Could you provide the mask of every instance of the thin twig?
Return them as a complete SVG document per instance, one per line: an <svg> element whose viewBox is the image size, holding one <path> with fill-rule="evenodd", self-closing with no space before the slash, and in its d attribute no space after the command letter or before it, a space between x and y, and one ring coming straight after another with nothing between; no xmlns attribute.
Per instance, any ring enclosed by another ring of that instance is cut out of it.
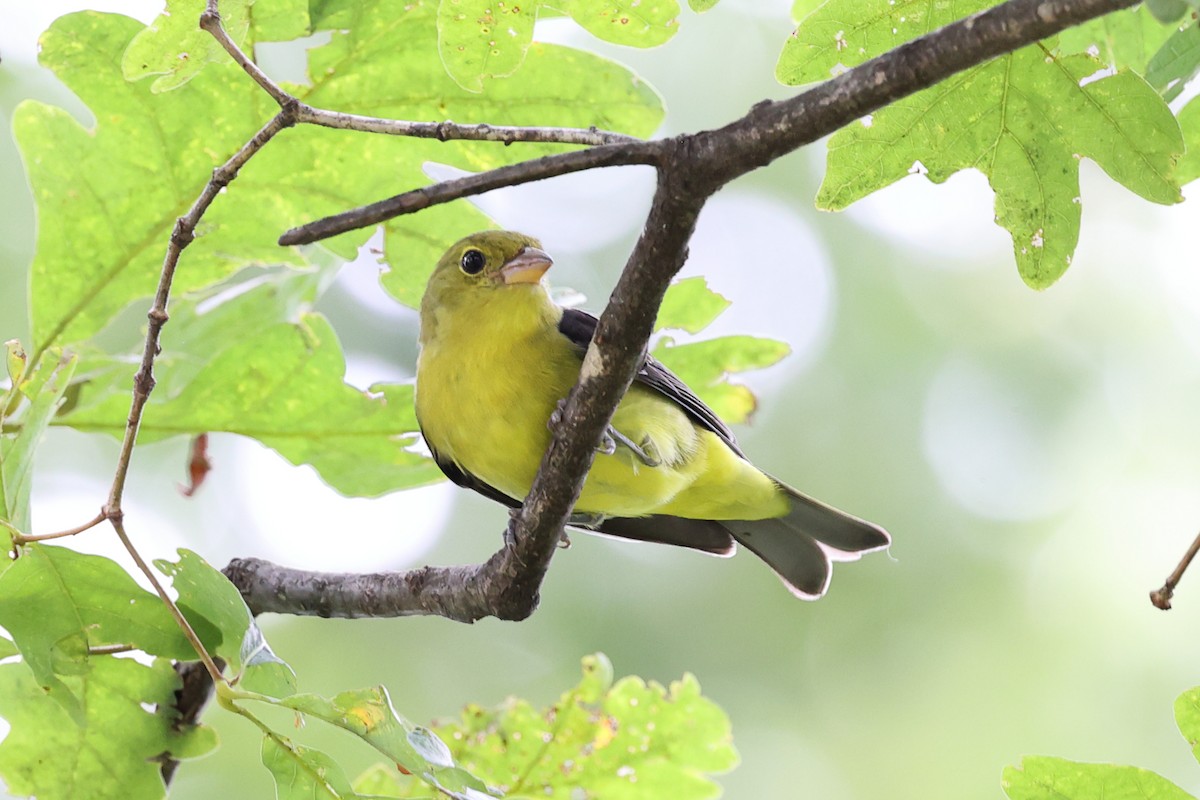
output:
<svg viewBox="0 0 1200 800"><path fill-rule="evenodd" d="M45 541L73 536L84 532L107 520L107 515L102 508L99 513L89 521L70 529L46 534L26 534L18 532L10 527L13 532L13 545L23 545L29 543Z"/></svg>
<svg viewBox="0 0 1200 800"><path fill-rule="evenodd" d="M569 128L502 126L485 124L461 124L450 121L436 122L418 122L356 115L317 108L301 103L297 113L297 122L338 129L448 141L456 140L491 141L509 145L515 143L550 143L592 146L640 142L639 138L595 128Z"/></svg>
<svg viewBox="0 0 1200 800"><path fill-rule="evenodd" d="M1172 607L1170 602L1174 591L1192 561L1200 550L1200 535L1199 533L1175 569L1168 578L1162 587L1150 593L1150 598L1153 605L1162 610L1168 610Z"/></svg>
<svg viewBox="0 0 1200 800"><path fill-rule="evenodd" d="M128 644L111 644L107 645L97 645L88 647L88 655L113 655L127 652L131 652L137 649L133 646Z"/></svg>
<svg viewBox="0 0 1200 800"><path fill-rule="evenodd" d="M133 397L116 470L105 511L108 518L119 517L125 482L144 407L154 387L153 364L159 350L159 335L168 318L167 307L174 275L181 253L193 240L196 225L223 188L233 180L245 163L279 132L292 124L290 112L281 110L225 163L213 171L211 178L187 213L177 219L169 241L153 305L148 314L149 323L140 368L135 376Z"/></svg>
<svg viewBox="0 0 1200 800"><path fill-rule="evenodd" d="M635 137L591 127L586 129L572 128L499 126L485 124L460 124L449 121L437 122L420 122L364 116L316 108L302 103L270 78L233 40L221 22L217 0L209 0L200 20L200 27L210 33L242 69L283 108L294 106L296 110L295 122L332 128L446 141L457 140L495 141L507 144L520 143L553 143L592 146L642 141Z"/></svg>
<svg viewBox="0 0 1200 800"><path fill-rule="evenodd" d="M200 658L214 683L227 682L221 671L187 619L166 591L155 573L144 560L129 538L124 528L123 519L115 518L110 521L122 544L135 562L138 568L147 578Z"/></svg>
<svg viewBox="0 0 1200 800"><path fill-rule="evenodd" d="M314 221L287 231L278 240L282 246L306 244L325 239L348 231L370 226L404 214L504 187L510 187L576 172L612 166L641 165L655 165L660 161L663 151L662 142L636 142L608 145L585 150L547 156L439 183L403 193L375 203Z"/></svg>

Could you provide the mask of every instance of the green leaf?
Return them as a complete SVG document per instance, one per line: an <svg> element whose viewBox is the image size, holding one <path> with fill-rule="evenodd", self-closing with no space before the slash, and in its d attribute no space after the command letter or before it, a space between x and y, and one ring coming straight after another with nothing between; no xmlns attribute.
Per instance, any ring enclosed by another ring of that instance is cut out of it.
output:
<svg viewBox="0 0 1200 800"><path fill-rule="evenodd" d="M183 380L172 381L183 388L155 396L146 407L138 441L148 442L176 435L220 431L250 436L273 448L294 464L312 464L326 482L346 495L376 496L393 490L435 482L443 477L429 458L407 450L418 438L412 384L379 384L364 392L344 383L345 360L334 330L322 315L303 312L295 323L277 323L258 330L253 336L232 338L227 330L213 339L193 338L194 345L210 344L215 349L207 363L180 356L178 360L189 373L197 362L204 366ZM121 435L129 401L123 395L96 388L102 399L94 405L85 403L61 421L77 429ZM233 300L220 317L229 318L268 304L269 286Z"/></svg>
<svg viewBox="0 0 1200 800"><path fill-rule="evenodd" d="M178 596L177 603L211 654L225 660L242 689L272 697L283 697L295 693L295 676L290 667L272 652L236 587L195 553L185 549L179 549L179 562L156 561L155 566L172 580Z"/></svg>
<svg viewBox="0 0 1200 800"><path fill-rule="evenodd" d="M1200 762L1200 687L1196 687L1182 694L1175 700L1174 709L1176 722L1179 729L1191 748L1194 756Z"/></svg>
<svg viewBox="0 0 1200 800"><path fill-rule="evenodd" d="M714 704L701 696L696 680L689 675L667 687L630 677L613 684L611 666L602 654L583 659L583 680L550 707L539 711L524 701L511 699L492 711L470 705L459 720L439 728L463 765L510 795L529 797L669 797L675 800L717 797L721 790L708 776L731 770L739 760L731 742L728 717ZM383 776L374 774L377 785Z"/></svg>
<svg viewBox="0 0 1200 800"><path fill-rule="evenodd" d="M671 328L681 329L694 334L706 327L731 304L727 299L708 288L706 280L702 277L694 277L678 281L669 287L660 308L655 327L656 330Z"/></svg>
<svg viewBox="0 0 1200 800"><path fill-rule="evenodd" d="M1059 34L1057 51L1062 55L1088 53L1114 69L1130 69L1145 76L1150 61L1172 34L1173 29L1160 23L1142 4L1134 8L1116 11L1091 20L1081 25L1069 28Z"/></svg>
<svg viewBox="0 0 1200 800"><path fill-rule="evenodd" d="M1175 31L1150 61L1146 73L1146 80L1161 93L1167 102L1174 100L1200 71L1200 26L1193 22L1180 30Z"/></svg>
<svg viewBox="0 0 1200 800"><path fill-rule="evenodd" d="M935 183L962 169L975 168L987 175L996 195L996 219L1012 236L1014 253L1022 279L1035 289L1049 286L1066 271L1078 239L1080 218L1078 158L1089 157L1124 186L1155 203L1175 203L1182 197L1170 172L1182 151L1182 139L1169 108L1145 81L1128 71L1092 81L1104 63L1088 55L1054 56L1052 39L972 68L841 130L830 139L827 173L816 202L820 208L837 210L910 174L919 161ZM777 67L777 76L786 83L804 83L822 79L974 10L976 6L927 6L907 0L831 0L810 16L786 45Z"/></svg>
<svg viewBox="0 0 1200 800"><path fill-rule="evenodd" d="M159 76L150 87L152 92L162 92L177 88L188 82L210 63L226 63L230 57L212 35L199 28L198 22L207 0L169 0L167 7L149 26L134 37L124 55L122 66L124 77L131 82L155 75ZM252 55L255 42L289 40L305 35L308 31L308 3L301 0L274 0L258 3L253 0L222 0L219 8L224 29L241 49Z"/></svg>
<svg viewBox="0 0 1200 800"><path fill-rule="evenodd" d="M78 553L62 547L34 544L24 548L22 556L0 576L0 624L10 633L29 669L50 695L78 718L80 698L72 694L61 676L86 675L98 661L87 653L90 646L125 644L145 652L177 659L193 658L195 654L159 598L140 588L120 566L105 557Z"/></svg>
<svg viewBox="0 0 1200 800"><path fill-rule="evenodd" d="M0 747L0 775L13 795L35 795L41 800L121 800L162 797L165 792L157 758L166 752L177 758L195 758L215 748L217 739L209 728L189 726L179 732L172 708L179 679L169 662L159 659L148 667L129 659L101 657L86 675L66 679L82 699L84 722L77 725L59 705L49 698L24 663L0 664L0 714L12 727ZM156 706L157 710L149 713L144 706Z"/></svg>
<svg viewBox="0 0 1200 800"><path fill-rule="evenodd" d="M174 222L194 201L215 165L235 151L263 123L269 103L235 66L212 66L178 91L152 96L147 85L127 83L120 72L121 55L141 24L117 15L82 12L60 17L42 37L39 59L91 108L97 126L89 131L62 109L32 102L22 103L15 112L13 125L38 206L38 239L31 280L35 354L52 344L77 342L92 336L133 299L151 294ZM223 213L233 203L218 203L206 221L201 239L188 249L187 267L177 273L174 289L179 294L224 278L246 264L269 258L299 262L295 255L274 245L259 226L272 219L242 210L240 219ZM263 197L259 205L264 211L278 204ZM219 115L202 109L224 109Z"/></svg>
<svg viewBox="0 0 1200 800"><path fill-rule="evenodd" d="M59 18L43 37L40 58L92 110L97 124L87 130L61 109L27 101L15 112L14 129L38 203L38 242L31 280L35 356L51 344L78 342L97 334L125 305L152 292L175 219L192 205L214 168L241 147L275 111L273 102L233 63L212 63L175 91L153 94L147 81L127 83L120 68L126 47L144 26L118 15L83 12ZM663 113L658 96L621 66L565 47L531 47L523 73L485 97L463 91L447 76L437 56L435 7L430 3L378 0L364 3L332 2L313 8L314 25L338 28L327 45L309 50L311 85L292 87L301 100L319 106L404 119L453 119L497 124L592 125L646 135L657 125ZM562 148L546 147L505 148L489 142L442 142L364 135L300 126L263 149L207 213L175 279L175 296L217 283L248 265L307 264L307 252L277 247L279 232L316 216L337 212L428 182L422 166L431 159L476 171ZM418 297L426 275L449 242L487 224L467 203L389 225L385 248L396 272L387 285L398 297ZM345 259L372 233L358 230L329 241L326 247Z"/></svg>
<svg viewBox="0 0 1200 800"><path fill-rule="evenodd" d="M688 0L689 7L694 11L700 13L711 9L717 4L718 0Z"/></svg>
<svg viewBox="0 0 1200 800"><path fill-rule="evenodd" d="M440 0L437 14L439 51L443 65L458 84L468 91L482 92L484 80L510 76L521 66L531 45L534 24L543 6L566 14L596 37L613 43L639 47L653 47L666 42L677 31L679 7L675 0L526 0ZM715 5L716 0L701 0L705 8Z"/></svg>
<svg viewBox="0 0 1200 800"><path fill-rule="evenodd" d="M1019 767L1008 767L1004 770L1002 785L1010 800L1093 800L1098 797L1107 800L1195 800L1192 796L1156 773L1135 767L1106 764L1089 764L1048 757L1025 757Z"/></svg>
<svg viewBox="0 0 1200 800"><path fill-rule="evenodd" d="M27 357L16 342L6 343L8 371L13 382L12 391L24 398L25 406L19 413L19 429L14 433L0 433L0 517L21 532L31 533L31 522L29 500L33 462L36 449L48 425L60 406L76 365L76 358L59 350L47 352L28 373ZM10 392L0 398L0 422L10 421L12 417L5 415L14 394ZM0 539L6 542L10 539L6 533Z"/></svg>
<svg viewBox="0 0 1200 800"><path fill-rule="evenodd" d="M360 797L353 790L341 767L331 758L321 751L299 745L273 735L264 737L262 749L262 760L275 780L278 800L316 800L321 797L333 800L343 800Z"/></svg>
<svg viewBox="0 0 1200 800"><path fill-rule="evenodd" d="M481 781L456 765L450 751L437 735L422 727L414 725L397 714L384 687L378 686L366 689L343 692L330 699L310 694L297 695L270 702L317 718L348 731L364 740L387 758L432 785L449 793L473 790L486 797L487 787Z"/></svg>
<svg viewBox="0 0 1200 800"><path fill-rule="evenodd" d="M707 404L726 422L737 423L746 421L757 407L757 401L751 391L745 386L728 382L727 375L770 366L790 354L790 348L786 343L769 339L740 335L676 345L670 337L664 337L655 347L653 355L674 372Z"/></svg>
<svg viewBox="0 0 1200 800"><path fill-rule="evenodd" d="M1179 111L1178 122L1184 133L1187 144L1187 151L1177 165L1175 177L1182 184L1186 184L1200 177L1200 98L1193 98Z"/></svg>

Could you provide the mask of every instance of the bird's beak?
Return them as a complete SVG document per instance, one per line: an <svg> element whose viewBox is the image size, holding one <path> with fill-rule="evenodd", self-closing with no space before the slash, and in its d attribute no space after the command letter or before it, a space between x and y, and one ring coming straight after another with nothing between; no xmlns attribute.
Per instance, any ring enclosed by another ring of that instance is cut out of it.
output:
<svg viewBox="0 0 1200 800"><path fill-rule="evenodd" d="M499 271L505 285L518 284L535 284L539 282L544 274L552 265L553 261L550 256L539 248L526 246L511 259L504 264Z"/></svg>

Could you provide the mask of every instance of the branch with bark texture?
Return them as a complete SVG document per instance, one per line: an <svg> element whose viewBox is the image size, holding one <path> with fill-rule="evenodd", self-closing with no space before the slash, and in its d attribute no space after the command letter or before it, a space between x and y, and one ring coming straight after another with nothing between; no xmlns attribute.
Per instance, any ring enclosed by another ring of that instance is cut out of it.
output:
<svg viewBox="0 0 1200 800"><path fill-rule="evenodd" d="M659 175L650 214L602 316L580 372L525 504L511 517L505 546L482 565L419 569L403 573L348 575L291 570L259 560L236 560L225 569L253 611L349 617L435 614L466 622L489 616L520 620L536 609L539 588L606 425L635 374L666 287L686 259L686 249L697 217L706 200L725 184L890 103L931 86L949 76L1103 14L1134 5L1133 0L1012 0L907 43L787 101L759 103L745 116L720 129L649 142L622 143L543 158L405 193L370 207L312 223L284 235L289 243L331 235L395 216L467 196L581 169L630 164L653 164Z"/></svg>

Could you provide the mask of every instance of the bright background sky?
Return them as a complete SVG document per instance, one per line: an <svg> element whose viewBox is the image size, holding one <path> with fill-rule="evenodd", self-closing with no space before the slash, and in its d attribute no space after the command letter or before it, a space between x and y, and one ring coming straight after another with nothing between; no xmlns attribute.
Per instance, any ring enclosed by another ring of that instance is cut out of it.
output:
<svg viewBox="0 0 1200 800"><path fill-rule="evenodd" d="M525 623L464 626L437 619L350 621L265 619L274 648L298 669L303 689L328 693L382 681L401 712L418 721L453 714L468 700L492 705L511 693L545 704L576 680L580 656L603 649L623 673L668 681L689 670L731 716L743 765L722 780L729 797L911 798L1000 797L1000 770L1028 753L1152 767L1195 793L1200 772L1171 720L1174 696L1200 682L1200 576L1184 582L1173 612L1164 615L1146 601L1200 528L1200 274L1195 241L1200 205L1154 206L1121 189L1090 162L1082 163L1083 234L1072 268L1052 289L1037 294L1020 283L1006 233L992 223L992 197L981 174L964 172L940 187L914 176L834 216L812 209L824 154L814 145L726 188L702 215L685 274L702 274L735 304L709 333L745 332L786 339L796 351L783 365L745 377L762 401L754 424L737 431L746 449L764 468L814 495L887 525L896 540L892 555L838 568L829 597L814 605L796 601L748 554L730 561L578 535L555 559L537 615ZM148 556L167 557L186 545L220 566L233 556L261 556L299 567L365 571L483 560L498 546L505 510L444 484L373 500L346 499L251 440L214 436L214 472L197 498L181 498L186 442L170 442L138 449L126 498L131 531ZM722 124L762 98L791 94L772 80L774 61L791 26L787 4L728 0L703 17L685 13L677 39L648 53L605 47L565 24L540 25L540 36L600 50L633 66L667 98L667 134ZM607 170L498 193L480 202L503 225L540 236L557 261L554 280L583 292L598 311L633 240L651 189L646 173ZM35 36L56 16L84 4L0 0L0 340L27 336L24 303L34 232L33 206L6 123L22 98L79 105L36 64ZM359 385L412 375L414 314L386 298L367 259L347 268L318 308L332 317L348 351L348 382ZM34 510L37 530L65 528L91 516L102 501L115 459L115 441L54 429L40 458ZM209 709L225 744L217 756L181 769L173 797L273 796L254 736L241 721ZM155 2L88 3L150 19ZM77 546L113 554L102 530ZM285 53L272 52L275 70L295 69Z"/></svg>

